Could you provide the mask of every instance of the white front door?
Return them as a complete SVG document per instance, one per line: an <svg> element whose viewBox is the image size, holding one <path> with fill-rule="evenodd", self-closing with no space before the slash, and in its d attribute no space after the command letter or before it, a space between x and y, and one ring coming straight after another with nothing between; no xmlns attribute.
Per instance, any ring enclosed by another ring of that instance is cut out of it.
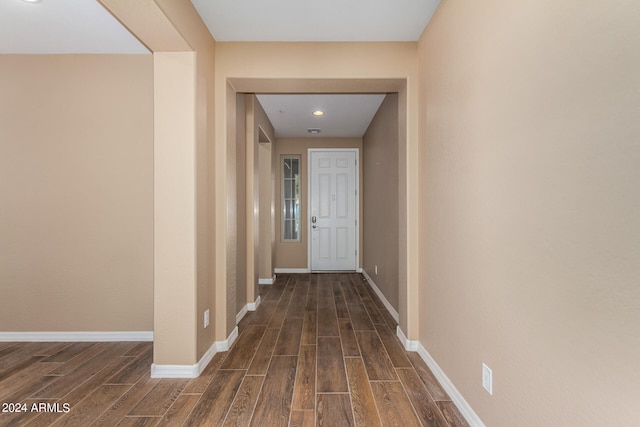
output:
<svg viewBox="0 0 640 427"><path fill-rule="evenodd" d="M312 271L356 270L357 264L358 235L357 230L358 206L357 183L357 149L341 150L319 150L309 149L310 177L310 219L310 267Z"/></svg>

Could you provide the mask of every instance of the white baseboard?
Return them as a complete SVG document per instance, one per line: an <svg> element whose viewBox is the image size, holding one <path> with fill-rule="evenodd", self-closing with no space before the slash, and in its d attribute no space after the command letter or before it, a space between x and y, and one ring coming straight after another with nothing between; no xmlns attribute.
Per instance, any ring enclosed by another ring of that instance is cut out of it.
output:
<svg viewBox="0 0 640 427"><path fill-rule="evenodd" d="M153 341L153 331L82 331L64 332L0 332L0 342L106 342L129 341Z"/></svg>
<svg viewBox="0 0 640 427"><path fill-rule="evenodd" d="M407 351L418 351L419 345L420 345L419 341L415 340L409 340L405 335L400 326L397 326L397 328L396 332L398 337L403 345Z"/></svg>
<svg viewBox="0 0 640 427"><path fill-rule="evenodd" d="M217 352L218 351L228 351L238 337L238 328L236 325L232 331L227 339L223 341L216 341L215 343Z"/></svg>
<svg viewBox="0 0 640 427"><path fill-rule="evenodd" d="M447 393L454 404L471 427L486 427L481 420L454 385L420 342L416 340L408 340L399 326L397 328L397 334L403 344L408 351L416 351L427 365L434 375L442 387Z"/></svg>
<svg viewBox="0 0 640 427"><path fill-rule="evenodd" d="M248 311L247 305L244 305L241 310L237 313L236 318L236 325L240 323L240 322L244 317Z"/></svg>
<svg viewBox="0 0 640 427"><path fill-rule="evenodd" d="M236 326L227 339L223 341L215 341L208 350L196 364L190 365L165 365L151 364L151 378L196 378L203 372L214 356L220 351L227 351L238 337L238 329Z"/></svg>
<svg viewBox="0 0 640 427"><path fill-rule="evenodd" d="M259 278L259 282L257 282L261 285L271 285L275 282L276 278L276 277L275 273L272 278Z"/></svg>
<svg viewBox="0 0 640 427"><path fill-rule="evenodd" d="M247 306L247 310L250 311L257 311L255 310L259 307L261 300L261 296L260 298L259 294L255 302L253 303L248 303Z"/></svg>
<svg viewBox="0 0 640 427"><path fill-rule="evenodd" d="M242 320L249 310L250 311L255 311L260 304L260 297L259 295L254 303L247 303L240 311L236 316L236 326Z"/></svg>
<svg viewBox="0 0 640 427"><path fill-rule="evenodd" d="M274 271L276 274L281 273L292 273L297 274L308 273L311 271L307 268L275 268Z"/></svg>
<svg viewBox="0 0 640 427"><path fill-rule="evenodd" d="M376 294L380 299L389 312L396 322L399 322L399 314L391 304L386 298L382 292L371 278L366 272L367 271L362 270L361 274L362 273L369 284Z"/></svg>

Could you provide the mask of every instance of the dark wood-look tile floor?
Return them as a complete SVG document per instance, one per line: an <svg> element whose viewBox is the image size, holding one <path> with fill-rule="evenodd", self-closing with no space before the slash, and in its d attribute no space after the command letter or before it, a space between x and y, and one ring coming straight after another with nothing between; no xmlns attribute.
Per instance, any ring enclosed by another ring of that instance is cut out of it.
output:
<svg viewBox="0 0 640 427"><path fill-rule="evenodd" d="M240 335L230 351L216 354L200 377L193 379L152 379L149 374L152 361L152 343L0 343L0 421L0 426L266 426L461 426L468 425L418 354L406 352L395 335L396 323L360 274L318 274L280 275L274 285L260 287L262 304L257 311L248 313L238 326Z"/></svg>

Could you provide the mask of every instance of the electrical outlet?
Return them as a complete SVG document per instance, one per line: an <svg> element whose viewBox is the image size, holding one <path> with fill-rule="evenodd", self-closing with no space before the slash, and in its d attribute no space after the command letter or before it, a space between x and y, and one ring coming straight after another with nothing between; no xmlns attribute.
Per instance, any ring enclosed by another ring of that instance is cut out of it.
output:
<svg viewBox="0 0 640 427"><path fill-rule="evenodd" d="M204 328L208 327L210 322L210 312L208 308L204 313Z"/></svg>
<svg viewBox="0 0 640 427"><path fill-rule="evenodd" d="M374 274L377 275L378 273L378 267L376 264L374 267Z"/></svg>
<svg viewBox="0 0 640 427"><path fill-rule="evenodd" d="M492 371L487 365L483 363L482 366L482 383L483 387L487 390L490 395L492 395Z"/></svg>

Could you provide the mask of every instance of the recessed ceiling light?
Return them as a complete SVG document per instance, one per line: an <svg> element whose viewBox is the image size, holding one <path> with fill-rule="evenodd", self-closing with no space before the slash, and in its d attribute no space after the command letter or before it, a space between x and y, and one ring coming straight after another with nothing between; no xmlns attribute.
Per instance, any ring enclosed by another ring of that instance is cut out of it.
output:
<svg viewBox="0 0 640 427"><path fill-rule="evenodd" d="M318 128L308 128L307 131L308 133L313 134L318 134L322 131Z"/></svg>
<svg viewBox="0 0 640 427"><path fill-rule="evenodd" d="M323 116L325 114L324 111L318 110L316 110L312 112L312 115L315 116Z"/></svg>
<svg viewBox="0 0 640 427"><path fill-rule="evenodd" d="M40 0L23 0L24 2L31 3L39 3L42 1Z"/></svg>

